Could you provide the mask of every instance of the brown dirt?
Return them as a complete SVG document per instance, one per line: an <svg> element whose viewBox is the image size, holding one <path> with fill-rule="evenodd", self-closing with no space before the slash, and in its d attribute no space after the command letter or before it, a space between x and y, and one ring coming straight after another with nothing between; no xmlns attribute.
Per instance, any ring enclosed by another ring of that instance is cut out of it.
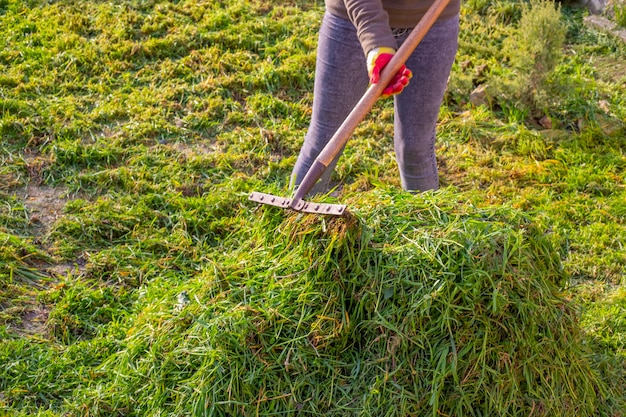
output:
<svg viewBox="0 0 626 417"><path fill-rule="evenodd" d="M30 220L34 233L38 236L45 235L60 216L67 201L67 193L64 189L51 187L43 185L29 184L22 191L18 193L23 199L24 204L28 210L30 215Z"/></svg>
<svg viewBox="0 0 626 417"><path fill-rule="evenodd" d="M47 252L47 249L41 241L49 232L57 220L62 216L65 205L70 200L67 190L62 187L52 187L40 184L34 181L27 185L15 191L16 196L22 199L23 203L27 210L32 228L32 235L34 243L39 245L41 249ZM30 266L38 269L43 275L52 278L40 282L28 292L28 296L20 302L21 306L20 320L15 323L12 327L16 333L28 336L40 336L44 337L48 334L47 323L50 307L36 301L37 293L55 281L55 277L65 276L72 271L79 273L85 268L83 259L79 259L75 262L48 263L41 261L36 262Z"/></svg>
<svg viewBox="0 0 626 417"><path fill-rule="evenodd" d="M50 310L46 305L38 304L29 309L27 309L21 318L21 323L15 327L17 332L23 335L29 335L33 336L38 335L47 335L47 328L46 324Z"/></svg>

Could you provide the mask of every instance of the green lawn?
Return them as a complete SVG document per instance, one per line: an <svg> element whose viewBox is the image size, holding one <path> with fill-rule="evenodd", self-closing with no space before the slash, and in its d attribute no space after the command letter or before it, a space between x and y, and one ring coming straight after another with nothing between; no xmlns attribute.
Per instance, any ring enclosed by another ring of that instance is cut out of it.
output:
<svg viewBox="0 0 626 417"><path fill-rule="evenodd" d="M511 0L474 0L463 3L460 46L441 113L437 142L442 190L415 196L401 191L393 152L391 100L380 101L356 131L337 167L335 180L344 184L339 196L317 199L348 204L349 215L337 218L305 215L248 202L251 190L287 196L287 182L307 127L311 106L317 32L324 2L223 0L160 2L144 0L86 1L0 0L0 233L0 414L14 416L254 416L258 415L389 416L626 416L626 44L582 25L585 10L535 1L529 8ZM486 86L486 105L471 104L469 95L479 86Z"/></svg>

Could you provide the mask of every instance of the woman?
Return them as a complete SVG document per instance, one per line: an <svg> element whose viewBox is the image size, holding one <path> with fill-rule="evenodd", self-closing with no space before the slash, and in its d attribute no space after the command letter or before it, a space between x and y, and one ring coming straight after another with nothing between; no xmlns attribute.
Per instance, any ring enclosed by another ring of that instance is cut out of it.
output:
<svg viewBox="0 0 626 417"><path fill-rule="evenodd" d="M318 155L367 89L369 83L377 83L380 72L432 4L433 0L325 0L326 10L319 33L313 105L311 122L291 177L292 187L298 186ZM449 74L456 54L458 41L460 0L452 0L411 56L383 92L383 97L394 95L394 147L403 189L411 191L424 191L438 188L438 175L435 153L435 129ZM327 192L332 172L339 157L340 153L326 170L310 194Z"/></svg>

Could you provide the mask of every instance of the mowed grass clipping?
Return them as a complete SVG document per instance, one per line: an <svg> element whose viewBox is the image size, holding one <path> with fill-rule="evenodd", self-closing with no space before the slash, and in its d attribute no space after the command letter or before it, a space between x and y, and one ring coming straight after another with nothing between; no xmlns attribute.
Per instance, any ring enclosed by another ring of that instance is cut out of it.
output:
<svg viewBox="0 0 626 417"><path fill-rule="evenodd" d="M421 197L385 190L352 197L351 203L365 207L358 216L326 217L297 214L270 207L248 208L249 224L238 228L223 242L224 254L198 265L200 272L174 286L158 279L139 297L137 313L130 322L122 348L104 361L97 371L99 377L91 387L75 392L77 404L84 404L91 415L154 415L154 409L168 415L253 416L257 415L394 416L420 415L515 416L519 415L564 416L610 415L615 400L592 363L581 334L576 307L559 292L566 278L561 263L543 230L519 212L506 207L483 209L455 202L451 193L440 192ZM386 204L367 207L369 201L381 201Z"/></svg>

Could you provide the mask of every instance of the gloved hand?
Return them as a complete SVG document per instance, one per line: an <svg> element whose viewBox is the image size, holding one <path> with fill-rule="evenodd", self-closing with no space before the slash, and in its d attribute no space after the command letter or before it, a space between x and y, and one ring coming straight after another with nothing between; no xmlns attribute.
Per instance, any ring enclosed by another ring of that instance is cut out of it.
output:
<svg viewBox="0 0 626 417"><path fill-rule="evenodd" d="M390 61L395 53L395 49L388 47L379 47L370 51L367 56L367 62L368 72L370 79L370 83L375 84L379 82L381 71ZM409 82L409 80L412 76L412 72L403 64L399 71L394 76L382 93L383 98L392 95L400 93Z"/></svg>

